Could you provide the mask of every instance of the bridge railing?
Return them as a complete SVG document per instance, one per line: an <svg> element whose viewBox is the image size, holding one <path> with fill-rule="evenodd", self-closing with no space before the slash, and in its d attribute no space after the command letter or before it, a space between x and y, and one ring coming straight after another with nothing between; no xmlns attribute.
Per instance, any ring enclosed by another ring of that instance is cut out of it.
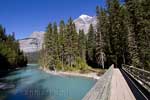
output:
<svg viewBox="0 0 150 100"><path fill-rule="evenodd" d="M123 69L135 79L146 89L150 92L150 72L145 70L141 69L131 66L123 64L122 67Z"/></svg>
<svg viewBox="0 0 150 100"><path fill-rule="evenodd" d="M114 66L112 65L101 77L91 89L85 96L82 100L109 100L111 84L111 82L113 71Z"/></svg>

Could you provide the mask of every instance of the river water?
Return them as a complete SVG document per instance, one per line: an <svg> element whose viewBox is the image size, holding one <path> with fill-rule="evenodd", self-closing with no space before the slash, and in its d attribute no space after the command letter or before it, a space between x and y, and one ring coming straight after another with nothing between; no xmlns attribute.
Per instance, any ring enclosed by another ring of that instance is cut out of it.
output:
<svg viewBox="0 0 150 100"><path fill-rule="evenodd" d="M38 69L39 66L36 64L29 64L27 67L17 71L13 72L9 74L5 77L4 78L0 78L0 100L81 100L84 96L91 88L94 84L97 81L89 78L70 76L60 76L56 75L48 74Z"/></svg>

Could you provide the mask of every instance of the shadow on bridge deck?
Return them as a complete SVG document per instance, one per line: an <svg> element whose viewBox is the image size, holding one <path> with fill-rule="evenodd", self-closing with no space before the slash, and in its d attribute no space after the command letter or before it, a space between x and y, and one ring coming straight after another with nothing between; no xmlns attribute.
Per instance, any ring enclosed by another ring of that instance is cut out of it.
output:
<svg viewBox="0 0 150 100"><path fill-rule="evenodd" d="M85 96L82 100L149 100L150 96L149 98L150 95L145 92L143 92L144 88L143 90L141 87L142 91L141 93L138 88L136 86L133 79L131 79L127 73L121 69L115 68L114 69L113 64L101 77L97 82L92 88ZM143 95L147 94L146 95L146 96Z"/></svg>
<svg viewBox="0 0 150 100"><path fill-rule="evenodd" d="M132 77L122 69L120 69L121 72L128 85L131 90L133 94L136 99L137 100L150 100L150 95L148 91L144 88L134 79L132 78L134 77Z"/></svg>

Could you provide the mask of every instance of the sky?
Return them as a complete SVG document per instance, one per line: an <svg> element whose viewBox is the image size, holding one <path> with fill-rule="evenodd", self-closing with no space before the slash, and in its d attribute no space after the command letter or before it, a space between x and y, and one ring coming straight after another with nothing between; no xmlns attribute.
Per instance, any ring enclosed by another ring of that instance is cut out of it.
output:
<svg viewBox="0 0 150 100"><path fill-rule="evenodd" d="M6 33L9 34L13 32L15 32L15 35L17 39L20 39L28 37L32 32L39 31L45 31L46 27L47 26L49 22L55 22L59 23L59 21L63 19L66 23L69 17L71 17L74 19L78 18L81 14L86 14L90 16L94 16L96 14L96 10L95 10L97 5L104 7L105 5L105 0L0 0L0 24L6 29Z"/></svg>

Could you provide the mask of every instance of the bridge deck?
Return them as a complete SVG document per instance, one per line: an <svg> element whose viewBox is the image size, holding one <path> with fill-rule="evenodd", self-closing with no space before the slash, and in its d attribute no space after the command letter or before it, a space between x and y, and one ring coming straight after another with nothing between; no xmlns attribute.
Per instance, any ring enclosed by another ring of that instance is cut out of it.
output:
<svg viewBox="0 0 150 100"><path fill-rule="evenodd" d="M126 81L121 73L119 69L115 69L114 68L113 73L111 84L110 100L136 100L132 92L131 91L131 90L128 85Z"/></svg>

